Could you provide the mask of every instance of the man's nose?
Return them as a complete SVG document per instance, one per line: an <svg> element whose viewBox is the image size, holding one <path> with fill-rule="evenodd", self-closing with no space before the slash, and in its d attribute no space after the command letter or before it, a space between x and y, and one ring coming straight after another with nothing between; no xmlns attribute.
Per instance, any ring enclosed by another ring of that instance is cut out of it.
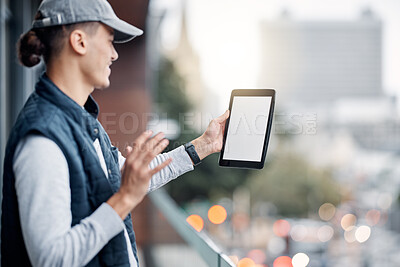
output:
<svg viewBox="0 0 400 267"><path fill-rule="evenodd" d="M118 54L116 50L115 49L114 45L112 45L112 61L116 61L118 58Z"/></svg>

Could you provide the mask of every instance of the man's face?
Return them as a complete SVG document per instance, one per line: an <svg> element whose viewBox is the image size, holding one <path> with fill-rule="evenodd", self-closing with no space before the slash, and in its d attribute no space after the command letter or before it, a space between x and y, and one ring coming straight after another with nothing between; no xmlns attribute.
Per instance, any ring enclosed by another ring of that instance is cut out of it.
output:
<svg viewBox="0 0 400 267"><path fill-rule="evenodd" d="M107 88L110 84L109 77L111 73L110 67L113 61L114 61L119 57L113 45L114 34L112 28L109 27L103 24L101 24L98 28L97 32L93 35L88 37L88 51L85 56L86 58L83 70L88 83L95 88L102 89Z"/></svg>

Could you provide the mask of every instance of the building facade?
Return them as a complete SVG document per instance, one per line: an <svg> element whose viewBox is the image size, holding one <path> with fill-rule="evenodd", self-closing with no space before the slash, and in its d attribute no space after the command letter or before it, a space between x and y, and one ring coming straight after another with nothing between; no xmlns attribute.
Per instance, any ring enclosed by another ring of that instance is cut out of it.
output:
<svg viewBox="0 0 400 267"><path fill-rule="evenodd" d="M259 75L259 83L261 87L276 88L279 98L289 102L294 101L298 104L309 105L313 103L317 104L329 103L338 98L371 97L382 96L382 22L375 18L371 11L365 10L359 20L351 21L296 21L287 16L275 21L264 22L261 26L262 45L261 71Z"/></svg>

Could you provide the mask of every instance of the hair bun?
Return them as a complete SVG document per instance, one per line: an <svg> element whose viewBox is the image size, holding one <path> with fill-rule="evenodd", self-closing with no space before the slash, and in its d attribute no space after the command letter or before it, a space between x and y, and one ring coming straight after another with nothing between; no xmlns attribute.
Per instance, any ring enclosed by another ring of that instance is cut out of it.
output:
<svg viewBox="0 0 400 267"><path fill-rule="evenodd" d="M25 66L30 67L34 66L40 63L42 54L44 53L44 46L43 44L37 35L35 31L31 30L21 36L18 42L17 47L18 58L21 64Z"/></svg>

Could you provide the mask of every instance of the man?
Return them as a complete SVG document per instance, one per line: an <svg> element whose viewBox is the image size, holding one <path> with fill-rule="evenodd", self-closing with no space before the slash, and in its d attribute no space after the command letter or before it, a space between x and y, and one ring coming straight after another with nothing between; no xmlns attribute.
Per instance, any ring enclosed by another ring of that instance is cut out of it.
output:
<svg viewBox="0 0 400 267"><path fill-rule="evenodd" d="M221 150L223 131L228 112L213 120L204 134L186 145L164 154L160 154L169 143L160 132L153 137L150 131L143 132L134 142L133 147L128 147L126 160L112 144L97 118L98 106L90 95L95 88L103 89L109 86L110 65L119 57L112 42L126 42L141 34L141 30L119 19L106 0L44 0L41 4L31 30L21 36L18 46L19 59L22 64L29 67L38 64L42 58L46 65L46 71L40 78L33 93L27 101L11 132L7 146L4 167L1 239L2 266L138 266L137 252L130 213L140 202L146 193L159 187L180 175L190 170L206 156Z"/></svg>

